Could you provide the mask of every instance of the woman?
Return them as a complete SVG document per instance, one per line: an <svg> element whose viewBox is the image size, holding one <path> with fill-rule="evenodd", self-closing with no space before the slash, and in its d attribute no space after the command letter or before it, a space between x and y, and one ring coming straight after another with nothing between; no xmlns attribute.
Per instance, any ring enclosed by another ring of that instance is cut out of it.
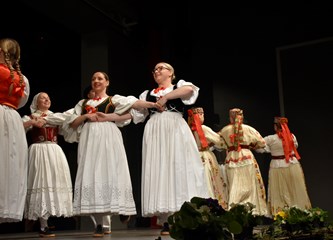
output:
<svg viewBox="0 0 333 240"><path fill-rule="evenodd" d="M230 124L222 128L218 133L221 137L224 143L223 146L227 151L225 162L225 168L227 176L227 180L229 189L229 196L228 207L231 208L233 204L243 204L248 202L254 205L253 213L257 215L267 215L266 194L264 185L259 166L251 150L265 147L265 142L259 132L252 127L243 123L244 118L242 109L234 108L229 111Z"/></svg>
<svg viewBox="0 0 333 240"><path fill-rule="evenodd" d="M74 109L74 113L68 117L64 125L68 131L65 135L65 140L69 142L78 141L78 168L75 182L74 199L74 215L93 215L97 225L94 235L96 237L103 237L103 216L112 214L133 215L137 214L132 192L132 187L126 154L121 133L118 127L124 126L130 123L132 117L128 112L133 107L153 107L157 105L152 102L140 101L136 98L132 96L126 97L119 95L110 96L106 93L110 83L108 75L103 72L95 72L92 77L91 81L91 85L96 97L92 99L83 99L78 102Z"/></svg>
<svg viewBox="0 0 333 240"><path fill-rule="evenodd" d="M163 62L159 62L155 67L152 73L157 85L155 89L144 91L139 98L144 100L156 102L158 108L149 110L144 108L141 112L132 111L134 123L143 122L150 112L149 119L146 124L144 130L142 152L142 215L147 217L152 216L159 216L159 222L165 224L160 234L165 235L169 234L169 227L167 221L167 217L180 209L181 205L195 196L209 197L203 167L197 147L191 131L183 116L185 105L191 105L195 103L199 93L199 88L192 83L180 80L175 84L172 83L175 78L174 69L170 64Z"/></svg>
<svg viewBox="0 0 333 240"><path fill-rule="evenodd" d="M33 100L30 107L31 115L23 117L24 127L31 135L32 143L29 148L28 190L27 195L25 211L25 218L32 220L40 220L40 237L54 237L55 235L48 227L47 219L51 216L62 217L68 217L72 216L72 185L69 166L65 155L62 149L57 143L57 139L59 132L59 128L63 123L65 119L63 113L54 113L50 111L51 101L47 93L41 92L34 96Z"/></svg>
<svg viewBox="0 0 333 240"><path fill-rule="evenodd" d="M303 170L299 161L300 157L297 150L298 144L297 140L294 134L291 133L288 126L288 119L284 117L274 117L274 126L275 134L264 137L267 146L263 149L256 150L261 153L265 152L271 154L271 158L268 183L268 204L269 214L274 216L275 215L286 207L291 207L295 206L301 209L311 209L311 203L307 192Z"/></svg>
<svg viewBox="0 0 333 240"><path fill-rule="evenodd" d="M204 112L203 108L199 107L195 107L188 110L188 122L197 143L201 158L205 171L206 178L208 190L210 195L212 199L217 199L219 203L224 209L228 210L228 192L226 180L224 179L222 171L220 166L213 151L215 149L220 150L223 148L223 144L222 140L219 135L215 132L209 127L203 124L204 122Z"/></svg>
<svg viewBox="0 0 333 240"><path fill-rule="evenodd" d="M28 99L30 90L28 79L21 73L19 61L20 61L20 47L17 41L13 39L6 38L0 40L0 151L1 155L0 162L1 167L0 170L0 223L7 222L17 222L22 220L27 189L28 147L25 132L20 114L16 111L25 105Z"/></svg>

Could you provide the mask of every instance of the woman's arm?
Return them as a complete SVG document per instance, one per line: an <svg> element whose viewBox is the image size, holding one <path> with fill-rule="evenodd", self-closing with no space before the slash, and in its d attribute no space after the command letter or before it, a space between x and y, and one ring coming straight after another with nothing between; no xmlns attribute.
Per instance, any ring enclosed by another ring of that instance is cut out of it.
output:
<svg viewBox="0 0 333 240"><path fill-rule="evenodd" d="M152 102L143 100L138 100L132 105L132 109L133 108L137 110L144 108L158 108L158 104L157 106L156 102Z"/></svg>
<svg viewBox="0 0 333 240"><path fill-rule="evenodd" d="M193 93L194 90L193 90L192 86L187 85L178 88L168 93L161 98L155 103L160 106L164 106L168 100L180 98L185 99L190 98Z"/></svg>
<svg viewBox="0 0 333 240"><path fill-rule="evenodd" d="M70 125L71 128L76 129L84 122L87 121L94 122L98 121L98 117L96 113L86 113L88 114L81 115L76 118Z"/></svg>
<svg viewBox="0 0 333 240"><path fill-rule="evenodd" d="M126 113L121 115L119 115L115 113L107 113L97 112L96 114L99 122L107 122L105 121L119 122L124 121L132 118L131 114L130 113Z"/></svg>
<svg viewBox="0 0 333 240"><path fill-rule="evenodd" d="M32 127L39 127L39 128L43 127L46 123L45 119L44 119L40 117L38 118L32 118L31 120L25 121L23 123L24 128L26 129Z"/></svg>

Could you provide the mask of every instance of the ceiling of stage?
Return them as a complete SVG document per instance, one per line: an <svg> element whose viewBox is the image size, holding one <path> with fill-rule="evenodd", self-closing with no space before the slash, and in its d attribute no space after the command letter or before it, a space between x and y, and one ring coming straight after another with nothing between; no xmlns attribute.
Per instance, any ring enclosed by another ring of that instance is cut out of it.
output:
<svg viewBox="0 0 333 240"><path fill-rule="evenodd" d="M80 33L90 32L112 27L121 31L129 31L131 27L137 24L139 13L140 1L132 0L69 0L71 1L63 0L36 0L32 1L28 0L22 0L22 2L30 8L62 24L68 28L77 32Z"/></svg>
<svg viewBox="0 0 333 240"><path fill-rule="evenodd" d="M215 34L217 40L220 35L225 36L221 40L235 36L235 38L243 37L250 37L254 36L258 38L264 37L274 45L283 45L297 43L332 36L333 32L331 25L333 21L333 17L332 13L333 7L312 3L292 6L289 3L288 6L278 5L273 7L237 6L224 5L218 8L207 2L196 3L185 1L164 1L156 0L154 1L144 0L35 0L22 0L23 3L40 14L41 13L72 30L78 33L88 33L111 28L117 30L126 35L137 34L137 32L148 26L160 27L173 24L173 28L181 26L182 28L186 27L194 29L196 25L200 25Z"/></svg>

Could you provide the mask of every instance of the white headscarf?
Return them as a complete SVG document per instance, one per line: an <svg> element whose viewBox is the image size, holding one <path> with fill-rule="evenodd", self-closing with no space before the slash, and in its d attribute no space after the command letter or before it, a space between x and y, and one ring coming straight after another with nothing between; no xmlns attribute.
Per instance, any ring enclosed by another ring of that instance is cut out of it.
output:
<svg viewBox="0 0 333 240"><path fill-rule="evenodd" d="M37 112L40 112L38 108L38 98L41 93L46 93L44 92L39 92L39 93L35 95L30 106L31 115L32 114L33 114ZM49 110L45 113L48 114L52 113L53 112Z"/></svg>
<svg viewBox="0 0 333 240"><path fill-rule="evenodd" d="M41 93L41 92L37 94L36 94L33 99L31 104L30 107L31 114L35 113L38 109L38 102L37 104L38 97Z"/></svg>

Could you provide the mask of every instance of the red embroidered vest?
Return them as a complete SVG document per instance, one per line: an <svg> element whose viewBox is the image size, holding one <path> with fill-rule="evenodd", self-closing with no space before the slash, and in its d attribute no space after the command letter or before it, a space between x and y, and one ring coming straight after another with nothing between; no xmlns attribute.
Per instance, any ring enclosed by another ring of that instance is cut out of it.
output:
<svg viewBox="0 0 333 240"><path fill-rule="evenodd" d="M14 79L11 78L9 69L8 69L6 65L2 64L0 64L0 104L9 106L13 108L17 109L19 104L20 100L24 93L24 89L25 85L23 82L21 86L20 85L20 80L19 76L16 72L12 72L14 73ZM10 88L12 85L12 90L10 94Z"/></svg>
<svg viewBox="0 0 333 240"><path fill-rule="evenodd" d="M44 127L40 128L36 127L33 127L31 131L31 134L33 143L38 143L42 142L49 141L57 143L57 139L58 131L59 131L58 127Z"/></svg>

